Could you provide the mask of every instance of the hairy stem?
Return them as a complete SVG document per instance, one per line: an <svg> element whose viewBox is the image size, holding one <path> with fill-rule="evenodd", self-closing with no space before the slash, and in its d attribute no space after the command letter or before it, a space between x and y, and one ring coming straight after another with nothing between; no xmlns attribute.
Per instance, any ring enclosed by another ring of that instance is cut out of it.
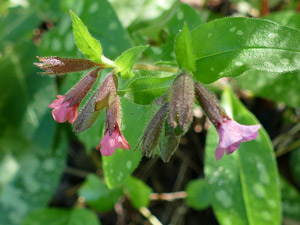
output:
<svg viewBox="0 0 300 225"><path fill-rule="evenodd" d="M161 71L165 72L176 73L178 72L178 68L165 66L156 65L140 64L135 64L133 68L134 70L138 70L155 71Z"/></svg>

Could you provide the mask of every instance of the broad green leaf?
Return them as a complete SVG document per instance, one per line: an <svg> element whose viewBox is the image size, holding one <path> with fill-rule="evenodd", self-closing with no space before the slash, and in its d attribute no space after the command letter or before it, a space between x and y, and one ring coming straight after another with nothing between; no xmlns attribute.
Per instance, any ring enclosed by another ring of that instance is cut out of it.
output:
<svg viewBox="0 0 300 225"><path fill-rule="evenodd" d="M300 86L298 85L300 78L300 73L298 72L282 74L266 73L268 72L250 70L245 72L242 76L237 77L237 81L240 87L246 89L250 90L257 96L265 98L270 99L276 102L282 102L289 106L294 107L300 107L300 95L299 97ZM300 29L300 14L292 11L286 11L284 12L272 13L265 18L286 26L292 27L293 28Z"/></svg>
<svg viewBox="0 0 300 225"><path fill-rule="evenodd" d="M74 208L71 210L56 208L46 208L32 213L28 216L26 218L24 222L23 221L23 225L44 225L48 224L55 225L83 225L81 224L88 225L100 225L100 223L96 215L91 211L87 209L81 208Z"/></svg>
<svg viewBox="0 0 300 225"><path fill-rule="evenodd" d="M195 209L200 210L207 208L210 204L210 194L206 180L202 179L197 179L199 180L191 180L188 184L186 188L186 191L187 195L185 200L186 200L188 206Z"/></svg>
<svg viewBox="0 0 300 225"><path fill-rule="evenodd" d="M79 190L79 195L84 198L85 202L91 207L96 210L101 212L105 212L110 210L113 209L114 205L122 194L122 190L118 187L113 189L109 189L103 180L99 177L95 175L91 174L83 184Z"/></svg>
<svg viewBox="0 0 300 225"><path fill-rule="evenodd" d="M152 101L157 98L164 94L168 89L172 83L175 77L175 75L171 76L162 78L146 77L140 77L134 80L127 89L121 91L121 93L124 93L124 97L138 104L141 104L146 105L151 104Z"/></svg>
<svg viewBox="0 0 300 225"><path fill-rule="evenodd" d="M299 97L300 87L299 83L300 79L300 73L298 72L282 74L269 73L267 72L250 70L246 72L240 76L236 78L237 83L241 88L249 90L257 96L272 100L276 102L282 102L291 107L300 107L300 95Z"/></svg>
<svg viewBox="0 0 300 225"><path fill-rule="evenodd" d="M300 195L297 189L294 187L287 181L282 177L281 176L280 182L282 198L282 206L283 216L286 217L296 220L300 221Z"/></svg>
<svg viewBox="0 0 300 225"><path fill-rule="evenodd" d="M73 31L76 43L78 47L86 57L94 61L101 62L102 50L102 48L99 41L92 37L84 24L77 15L75 15L71 10L70 12L72 17L73 25Z"/></svg>
<svg viewBox="0 0 300 225"><path fill-rule="evenodd" d="M123 121L122 129L124 136L130 145L130 150L117 149L115 153L108 157L102 157L103 163L103 168L106 182L109 187L112 188L122 183L135 169L138 165L141 159L142 155L138 150L134 151L139 140L142 135L144 130L146 126L147 117L149 108L144 106L135 104L130 102L124 98L120 96L122 111L122 123Z"/></svg>
<svg viewBox="0 0 300 225"><path fill-rule="evenodd" d="M20 7L9 8L8 13L3 13L3 18L1 15L0 24L0 50L3 50L3 48L8 47L9 44L13 44L21 40L30 40L32 37L32 32L38 25L41 21L41 18L39 18L36 7L30 7L26 8Z"/></svg>
<svg viewBox="0 0 300 225"><path fill-rule="evenodd" d="M298 185L300 185L300 148L296 148L298 149L293 150L290 154L289 158L291 171L294 179L295 179Z"/></svg>
<svg viewBox="0 0 300 225"><path fill-rule="evenodd" d="M137 209L141 208L142 207L148 207L148 206L150 202L150 194L152 193L152 189L141 180L132 176L130 176L125 180L124 185L124 190L131 202L133 206Z"/></svg>
<svg viewBox="0 0 300 225"><path fill-rule="evenodd" d="M124 52L116 59L115 63L119 70L118 72L120 72L123 79L127 79L133 76L132 72L131 71L138 57L148 46L139 46L128 49Z"/></svg>
<svg viewBox="0 0 300 225"><path fill-rule="evenodd" d="M215 214L220 224L248 224L252 225L267 224L281 224L281 214L278 171L271 142L266 132L262 127L259 131L259 136L253 141L242 143L238 150L230 155L225 155L220 161L216 161L214 153L218 142L218 133L212 125L209 129L206 142L205 159L205 174L209 189L211 193L211 203ZM255 118L242 104L233 94L228 88L223 94L222 101L226 111L229 115L233 115L233 119L242 124L248 125L260 123Z"/></svg>
<svg viewBox="0 0 300 225"><path fill-rule="evenodd" d="M58 139L54 142L56 124L51 115L51 110L47 107L55 93L54 80L48 77L41 77L36 74L38 70L33 65L37 52L34 44L30 41L25 41L11 47L3 57L0 65L0 69L3 76L0 76L0 88L3 92L0 98L2 105L0 112L1 129L0 142L0 224L12 225L16 224L20 224L24 217L32 210L45 207L54 193L64 167L65 162L67 145L65 136L60 133L57 135Z"/></svg>
<svg viewBox="0 0 300 225"><path fill-rule="evenodd" d="M186 69L190 71L194 71L195 69L195 57L192 50L191 41L191 37L189 29L186 23L185 23L182 30L177 36L175 40L175 51L176 57L178 64L181 69Z"/></svg>
<svg viewBox="0 0 300 225"><path fill-rule="evenodd" d="M237 76L249 69L253 69L270 72L276 72L281 73L294 71L300 69L300 31L291 28L285 27L269 21L259 19L243 18L226 18L207 23L199 27L191 32L193 50L196 57L196 70L194 74L195 79L204 83L210 83L222 77L232 77Z"/></svg>

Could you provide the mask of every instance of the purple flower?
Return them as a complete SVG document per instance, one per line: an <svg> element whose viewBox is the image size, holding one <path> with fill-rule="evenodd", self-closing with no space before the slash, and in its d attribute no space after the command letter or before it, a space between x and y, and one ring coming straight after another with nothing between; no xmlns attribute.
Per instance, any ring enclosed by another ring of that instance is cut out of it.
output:
<svg viewBox="0 0 300 225"><path fill-rule="evenodd" d="M259 125L249 125L251 126L242 125L233 120L229 119L230 118L223 117L223 121L219 125L217 129L219 136L219 142L217 147L215 151L215 154L216 160L220 160L223 156L224 152L225 151L227 155L232 153L240 146L241 142L245 142L253 140L257 138L258 134L258 130L259 130L261 126Z"/></svg>

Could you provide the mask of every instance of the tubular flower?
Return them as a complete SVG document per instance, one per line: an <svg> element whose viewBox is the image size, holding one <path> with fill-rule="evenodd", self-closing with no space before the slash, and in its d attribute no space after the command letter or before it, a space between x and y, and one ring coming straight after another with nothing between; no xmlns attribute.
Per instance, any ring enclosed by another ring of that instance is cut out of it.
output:
<svg viewBox="0 0 300 225"><path fill-rule="evenodd" d="M77 116L79 103L73 106L70 107L71 99L67 101L65 101L65 96L59 95L57 95L57 98L59 99L55 99L49 106L49 108L53 108L52 113L54 120L60 123L63 123L67 121L72 124L73 124Z"/></svg>
<svg viewBox="0 0 300 225"><path fill-rule="evenodd" d="M54 120L60 123L63 123L67 121L72 124L74 123L77 117L78 110L79 104L80 104L82 100L92 87L96 80L98 71L99 71L99 67L86 75L64 96L60 95L56 96L59 98L53 101L49 106L49 108L53 108L52 113Z"/></svg>
<svg viewBox="0 0 300 225"><path fill-rule="evenodd" d="M100 143L95 149L99 149L101 145L102 146L100 150L100 151L104 156L108 156L112 155L115 151L116 148L120 148L125 150L129 150L130 146L120 130L121 122L121 116L120 101L118 96L116 96L116 98L113 104L109 109L106 114L106 129L105 134Z"/></svg>
<svg viewBox="0 0 300 225"><path fill-rule="evenodd" d="M258 134L258 130L259 130L261 126L259 125L249 125L251 126L242 125L233 120L224 117L222 123L220 123L218 128L217 129L219 136L219 140L218 145L215 151L215 154L216 160L220 160L223 156L225 151L227 155L232 153L240 146L241 142L245 142L253 140L257 138Z"/></svg>
<svg viewBox="0 0 300 225"><path fill-rule="evenodd" d="M225 151L227 155L232 153L240 147L241 142L245 142L250 141L256 139L258 135L258 131L261 126L259 125L249 125L251 126L242 125L233 120L227 116L225 112L218 103L214 96L201 84L195 81L195 91L196 97L203 110L207 116L216 128L218 132L219 136L219 140L218 145L215 151L216 160L220 160L223 156Z"/></svg>
<svg viewBox="0 0 300 225"><path fill-rule="evenodd" d="M120 130L118 125L116 125L114 129L110 135L108 128L106 129L105 134L100 143L96 148L97 149L99 149L101 147L100 151L102 155L107 156L108 156L112 155L115 151L116 148L120 148L125 150L129 150L130 149L130 145L129 144L125 138Z"/></svg>

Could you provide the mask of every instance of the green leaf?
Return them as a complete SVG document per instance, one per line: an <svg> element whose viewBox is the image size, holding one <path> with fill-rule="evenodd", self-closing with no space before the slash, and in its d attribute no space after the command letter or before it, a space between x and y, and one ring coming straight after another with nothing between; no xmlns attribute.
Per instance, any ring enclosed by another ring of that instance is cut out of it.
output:
<svg viewBox="0 0 300 225"><path fill-rule="evenodd" d="M52 117L51 112L48 106L55 94L54 80L48 77L41 77L36 74L38 70L32 65L35 59L37 53L35 45L30 41L25 41L11 47L6 53L1 60L0 69L3 76L0 76L0 89L4 92L0 96L2 107L0 111L0 125L2 128L0 134L0 224L13 225L18 225L29 212L35 209L41 208L46 206L55 191L65 164L67 143L65 137L62 132L57 135L58 139L54 142L56 124Z"/></svg>
<svg viewBox="0 0 300 225"><path fill-rule="evenodd" d="M253 141L242 143L238 150L232 154L224 156L220 161L216 161L214 153L218 142L218 133L212 125L209 129L206 142L205 161L205 174L211 194L211 201L214 212L220 224L248 224L252 225L269 224L281 224L281 215L278 171L271 142L266 132L262 127L259 131L259 136ZM233 115L233 118L240 123L248 125L260 123L255 118L228 89L223 93L222 102L228 115Z"/></svg>
<svg viewBox="0 0 300 225"><path fill-rule="evenodd" d="M283 74L278 74L251 70L246 72L240 76L236 78L237 83L241 88L249 90L255 94L256 96L272 100L276 102L282 102L291 107L300 107L300 95L299 97L300 87L299 83L300 77L300 72L289 73Z"/></svg>
<svg viewBox="0 0 300 225"><path fill-rule="evenodd" d="M110 210L113 209L114 205L118 200L121 195L122 197L122 192L121 188L119 188L109 189L103 180L99 177L95 175L91 174L83 184L79 190L79 195L84 198L85 202L91 207L96 210L101 212L105 212Z"/></svg>
<svg viewBox="0 0 300 225"><path fill-rule="evenodd" d="M299 186L300 186L300 148L298 147L297 149L293 150L290 154L289 158L291 171L293 176L293 177Z"/></svg>
<svg viewBox="0 0 300 225"><path fill-rule="evenodd" d="M47 224L56 225L83 225L81 224L90 225L100 225L100 223L96 215L91 211L87 209L79 208L75 208L71 210L55 208L47 208L34 212L27 216L23 223L23 225L43 225Z"/></svg>
<svg viewBox="0 0 300 225"><path fill-rule="evenodd" d="M300 221L300 195L296 188L294 187L282 177L279 178L281 178L280 180L282 199L282 206L283 216L286 217Z"/></svg>
<svg viewBox="0 0 300 225"><path fill-rule="evenodd" d="M121 95L123 92L125 97L135 103L145 105L151 104L152 101L165 93L173 82L175 75L171 76L162 78L146 77L140 77L134 80L129 86L129 87L124 90L120 91Z"/></svg>
<svg viewBox="0 0 300 225"><path fill-rule="evenodd" d="M122 128L123 134L126 139L130 145L130 150L117 149L115 153L111 156L102 158L103 162L103 168L105 177L108 187L112 188L116 186L121 184L135 169L138 165L141 159L142 155L140 151L134 151L139 140L142 135L144 130L146 126L147 117L149 108L144 106L135 104L130 102L122 97L120 97L122 110L124 112L122 116L122 120L123 124Z"/></svg>
<svg viewBox="0 0 300 225"><path fill-rule="evenodd" d="M286 26L297 29L300 29L300 14L295 11L281 11L273 13L272 13L264 17L264 19L267 19L277 23L281 25Z"/></svg>
<svg viewBox="0 0 300 225"><path fill-rule="evenodd" d="M76 43L78 47L86 57L94 61L101 62L102 50L102 48L99 41L92 37L84 24L80 19L79 17L75 15L71 10L70 12L72 17L73 25L73 31Z"/></svg>
<svg viewBox="0 0 300 225"><path fill-rule="evenodd" d="M8 44L14 44L22 40L32 40L32 32L38 25L41 21L35 7L29 7L25 8L21 7L10 7L6 13L0 12L2 13L0 23L0 40L1 42L0 46L0 50L8 46Z"/></svg>
<svg viewBox="0 0 300 225"><path fill-rule="evenodd" d="M194 209L201 210L207 208L210 204L210 194L208 185L205 179L199 179L197 180L191 180L188 184L186 188L186 192L187 194L186 199L187 205Z"/></svg>
<svg viewBox="0 0 300 225"><path fill-rule="evenodd" d="M163 60L168 61L176 61L175 57L174 46L174 40L179 30L183 27L184 23L186 23L190 29L194 29L203 24L202 20L197 12L189 5L176 2L169 10L165 12L159 17L155 19L139 23L133 24L129 27L129 31L139 44L144 44L146 40L144 37L147 37L158 46L157 47L153 46L145 51L145 55L148 54L155 61L159 61Z"/></svg>
<svg viewBox="0 0 300 225"><path fill-rule="evenodd" d="M290 28L282 26L266 20L246 18L227 18L216 20L203 25L191 32L193 50L196 57L196 70L194 74L195 79L204 83L210 83L222 77L232 77L237 76L247 70L253 69L270 72L276 72L281 73L294 71L300 69L300 31Z"/></svg>
<svg viewBox="0 0 300 225"><path fill-rule="evenodd" d="M190 71L194 71L195 69L195 57L192 50L191 41L191 37L189 29L186 23L185 23L182 30L177 36L175 40L175 51L176 57L178 64L181 69L186 69Z"/></svg>
<svg viewBox="0 0 300 225"><path fill-rule="evenodd" d="M127 178L124 183L124 190L131 202L133 206L137 209L141 208L142 207L148 207L148 206L150 202L150 194L152 193L152 189L141 180L132 176L131 176Z"/></svg>
<svg viewBox="0 0 300 225"><path fill-rule="evenodd" d="M132 72L131 71L139 55L140 54L147 48L149 47L147 46L138 46L129 49L124 52L116 59L115 63L119 70L118 72L120 72L123 79L127 79L133 76Z"/></svg>
<svg viewBox="0 0 300 225"><path fill-rule="evenodd" d="M176 0L165 0L163 4L160 0L151 0L153 1L143 0L136 1L128 0L124 0L120 1L116 0L111 0L110 2L116 11L120 19L125 27L126 27L131 24L130 23L138 21L142 21L151 19L156 18L167 9L171 7L174 2L176 2Z"/></svg>
<svg viewBox="0 0 300 225"><path fill-rule="evenodd" d="M282 74L281 75L277 74L251 70L246 72L241 76L236 79L238 83L241 88L250 90L257 96L265 98L270 99L276 102L282 102L289 106L294 107L300 107L300 97L298 93L300 92L300 86L298 85L300 78L300 73L298 72ZM273 13L269 15L265 18L286 26L292 27L300 30L300 14L292 11L285 11L283 12Z"/></svg>

